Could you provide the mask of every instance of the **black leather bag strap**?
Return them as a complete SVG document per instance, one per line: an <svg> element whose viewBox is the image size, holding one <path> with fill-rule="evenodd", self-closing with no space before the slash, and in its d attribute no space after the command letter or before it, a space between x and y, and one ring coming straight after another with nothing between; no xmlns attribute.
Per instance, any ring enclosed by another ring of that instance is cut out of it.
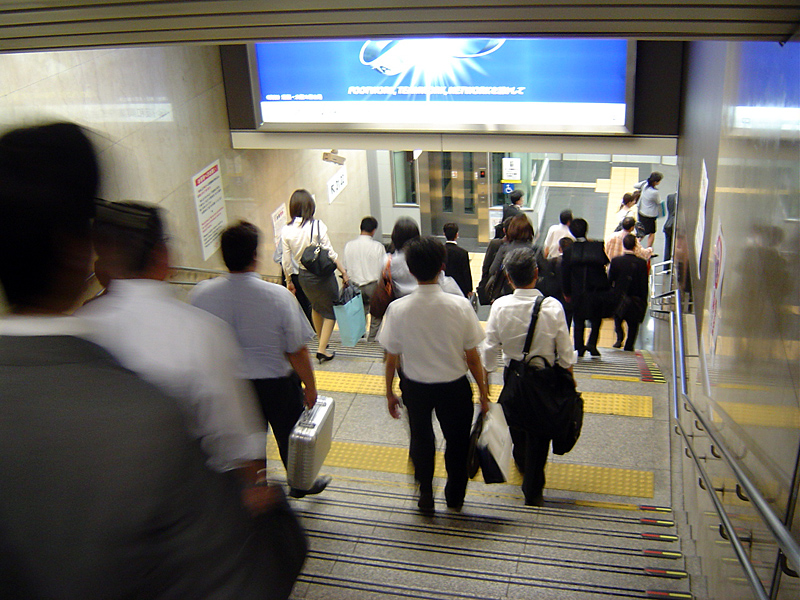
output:
<svg viewBox="0 0 800 600"><path fill-rule="evenodd" d="M540 309L542 303L544 298L540 295L535 301L531 320L523 349L523 357L522 361L525 365L529 353Z"/></svg>

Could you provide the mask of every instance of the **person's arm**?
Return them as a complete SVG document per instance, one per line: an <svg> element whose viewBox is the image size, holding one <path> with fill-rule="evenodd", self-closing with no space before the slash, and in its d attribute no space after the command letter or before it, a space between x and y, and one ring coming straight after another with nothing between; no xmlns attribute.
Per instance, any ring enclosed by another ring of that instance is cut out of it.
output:
<svg viewBox="0 0 800 600"><path fill-rule="evenodd" d="M489 409L489 399L487 379L480 357L477 346L465 351L467 365L477 384L479 391L479 398L482 412L487 413Z"/></svg>
<svg viewBox="0 0 800 600"><path fill-rule="evenodd" d="M328 250L329 255L336 265L337 269L340 273L344 284L346 285L349 281L349 277L347 271L338 254L334 250L327 233L327 228L323 222L317 219L314 223L318 226L319 244ZM314 235L312 232L312 243L314 239Z"/></svg>
<svg viewBox="0 0 800 600"><path fill-rule="evenodd" d="M292 278L294 268L292 250L287 239L287 226L285 226L282 233L281 244L282 248L281 265L285 276L287 289L294 294L296 294L296 290Z"/></svg>
<svg viewBox="0 0 800 600"><path fill-rule="evenodd" d="M305 404L307 408L313 407L316 401L317 396L317 392L313 368L307 346L303 346L299 351L284 354L294 370L300 378L304 386Z"/></svg>
<svg viewBox="0 0 800 600"><path fill-rule="evenodd" d="M394 377L400 363L400 355L387 352L385 359L385 372L386 394L389 412L392 417L396 419L400 419L400 399L394 394L393 387Z"/></svg>

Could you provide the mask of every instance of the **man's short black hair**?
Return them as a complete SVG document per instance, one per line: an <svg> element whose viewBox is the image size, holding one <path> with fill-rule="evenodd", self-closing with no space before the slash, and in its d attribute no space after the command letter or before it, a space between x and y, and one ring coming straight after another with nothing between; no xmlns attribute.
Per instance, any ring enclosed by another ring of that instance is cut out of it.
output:
<svg viewBox="0 0 800 600"><path fill-rule="evenodd" d="M446 251L444 245L439 241L432 237L419 237L409 241L404 248L404 253L409 270L414 277L419 281L430 281L434 279L442 269L446 259Z"/></svg>
<svg viewBox="0 0 800 600"><path fill-rule="evenodd" d="M378 220L371 216L367 216L362 219L360 226L360 231L369 233L373 233L378 227Z"/></svg>
<svg viewBox="0 0 800 600"><path fill-rule="evenodd" d="M241 272L246 270L256 258L259 239L259 229L251 223L242 220L223 231L220 240L224 263L230 272Z"/></svg>
<svg viewBox="0 0 800 600"><path fill-rule="evenodd" d="M524 192L521 190L516 190L512 191L509 196L510 202L513 204L515 204L524 197Z"/></svg>
<svg viewBox="0 0 800 600"><path fill-rule="evenodd" d="M93 238L99 259L105 263L109 275L113 278L128 278L143 274L153 263L155 257L154 250L166 241L165 225L162 210L155 205L132 201L116 202L97 201L97 214L93 227Z"/></svg>
<svg viewBox="0 0 800 600"><path fill-rule="evenodd" d="M637 238L633 234L629 234L624 237L622 241L625 250L633 250L636 246L637 242Z"/></svg>
<svg viewBox="0 0 800 600"><path fill-rule="evenodd" d="M447 223L443 226L443 230L445 237L448 241L455 241L457 235L459 230L458 224L451 222L452 223Z"/></svg>
<svg viewBox="0 0 800 600"><path fill-rule="evenodd" d="M526 246L514 249L507 253L503 259L502 265L515 287L520 288L530 285L536 279L538 272L536 258L536 251L531 247Z"/></svg>
<svg viewBox="0 0 800 600"><path fill-rule="evenodd" d="M560 216L559 214L560 223L564 225L569 225L573 218L573 214L570 209L566 209L561 211Z"/></svg>
<svg viewBox="0 0 800 600"><path fill-rule="evenodd" d="M570 231L575 238L585 238L588 230L588 224L586 220L582 218L573 219L569 226Z"/></svg>
<svg viewBox="0 0 800 600"><path fill-rule="evenodd" d="M90 227L99 180L99 168L94 149L86 134L79 126L69 123L56 123L48 125L11 130L0 137L0 245L0 280L9 304L16 308L33 306L46 299L55 296L63 298L72 293L76 301L81 291L58 289L57 277L66 267L63 245L69 240L80 240L88 246L90 239ZM86 269L88 274L91 257L86 255Z"/></svg>
<svg viewBox="0 0 800 600"><path fill-rule="evenodd" d="M574 240L572 238L568 237L565 236L560 239L558 244L560 249L563 253L566 249L570 247L574 244Z"/></svg>
<svg viewBox="0 0 800 600"><path fill-rule="evenodd" d="M633 217L627 216L622 219L621 225L623 230L628 231L632 230L635 225L636 221Z"/></svg>

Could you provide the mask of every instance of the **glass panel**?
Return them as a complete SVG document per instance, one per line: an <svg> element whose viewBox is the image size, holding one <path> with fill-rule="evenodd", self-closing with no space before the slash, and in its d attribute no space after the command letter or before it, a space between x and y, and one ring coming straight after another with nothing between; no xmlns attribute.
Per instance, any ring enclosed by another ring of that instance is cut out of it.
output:
<svg viewBox="0 0 800 600"><path fill-rule="evenodd" d="M418 202L417 198L416 181L414 174L414 163L413 152L392 152L392 168L394 183L394 200L395 204L409 204L416 205Z"/></svg>
<svg viewBox="0 0 800 600"><path fill-rule="evenodd" d="M475 185L473 161L473 153L464 153L463 158L463 174L464 196L464 214L475 214Z"/></svg>
<svg viewBox="0 0 800 600"><path fill-rule="evenodd" d="M441 172L442 206L443 212L453 213L453 192L452 188L453 184L452 175L452 158L450 152L446 152L441 154Z"/></svg>

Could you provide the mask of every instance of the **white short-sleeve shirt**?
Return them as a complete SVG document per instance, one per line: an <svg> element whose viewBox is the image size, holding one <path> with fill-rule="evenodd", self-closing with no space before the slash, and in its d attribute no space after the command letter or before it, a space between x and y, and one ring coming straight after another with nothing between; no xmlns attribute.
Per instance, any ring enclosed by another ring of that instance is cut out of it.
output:
<svg viewBox="0 0 800 600"><path fill-rule="evenodd" d="M466 362L465 351L476 348L484 338L484 332L467 298L444 292L439 285L420 285L414 292L392 302L387 309L377 340L388 353L401 355L401 363L404 374L412 380L423 383L443 383L453 381L465 375L468 370Z"/></svg>

